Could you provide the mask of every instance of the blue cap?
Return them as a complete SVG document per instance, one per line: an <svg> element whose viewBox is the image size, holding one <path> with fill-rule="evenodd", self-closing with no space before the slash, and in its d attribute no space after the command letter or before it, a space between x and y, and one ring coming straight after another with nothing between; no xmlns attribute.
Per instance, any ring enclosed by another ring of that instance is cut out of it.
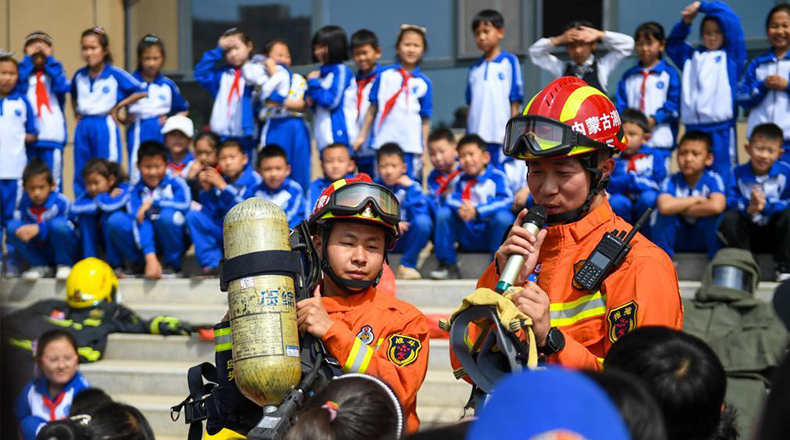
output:
<svg viewBox="0 0 790 440"><path fill-rule="evenodd" d="M572 439L577 440L630 440L630 434L616 407L600 387L581 373L558 368L550 368L546 370L524 372L509 376L498 383L496 389L470 429L468 440L496 439L501 440Z"/></svg>

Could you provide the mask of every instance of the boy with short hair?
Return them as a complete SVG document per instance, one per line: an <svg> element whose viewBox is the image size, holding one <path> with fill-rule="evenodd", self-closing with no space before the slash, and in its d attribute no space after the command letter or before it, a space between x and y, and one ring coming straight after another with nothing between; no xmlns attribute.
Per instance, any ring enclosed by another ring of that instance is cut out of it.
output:
<svg viewBox="0 0 790 440"><path fill-rule="evenodd" d="M69 220L69 201L65 196L59 193L51 171L41 159L32 159L25 168L22 179L24 192L13 220L8 223L8 240L22 257L26 261L30 264L30 268L21 275L26 281L35 281L44 277L52 277L52 264L57 266L56 278L61 281L66 279L76 258L77 238L74 226Z"/></svg>
<svg viewBox="0 0 790 440"><path fill-rule="evenodd" d="M246 198L253 197L262 198L279 206L284 210L290 228L296 227L305 218L305 198L303 189L295 181L290 178L291 167L287 160L287 156L283 148L275 144L269 144L259 152L257 163L258 174L262 177L262 182L251 189Z"/></svg>
<svg viewBox="0 0 790 440"><path fill-rule="evenodd" d="M378 38L374 32L367 29L360 29L351 36L350 43L352 58L358 69L356 76L357 91L356 96L356 108L358 116L357 123L359 129L361 129L370 104L369 97L370 91L379 71L378 61L382 53ZM360 172L375 176L376 170L375 159L376 153L370 146L370 138L368 138L354 154L354 159ZM320 192L313 197L318 198Z"/></svg>
<svg viewBox="0 0 790 440"><path fill-rule="evenodd" d="M776 265L776 277L779 282L790 279L790 165L778 160L784 152L782 147L784 134L780 127L770 122L754 127L750 138L744 147L751 158L750 162L738 166L734 169L733 177L728 189L728 209L725 213L719 228L722 240L726 246L755 251L773 251Z"/></svg>
<svg viewBox="0 0 790 440"><path fill-rule="evenodd" d="M306 214L310 214L323 190L334 182L342 178L353 177L355 166L355 161L351 156L350 151L347 145L340 143L333 143L325 147L321 154L321 166L323 171L324 177L320 177L314 180L311 184L307 194L307 199L308 205L305 210Z"/></svg>
<svg viewBox="0 0 790 440"><path fill-rule="evenodd" d="M428 148L429 158L434 168L428 176L427 185L428 193L426 197L430 214L433 219L435 219L436 213L446 197L451 191L450 183L461 171L458 161L458 155L455 136L449 128L442 127L434 129L429 135L428 140Z"/></svg>
<svg viewBox="0 0 790 440"><path fill-rule="evenodd" d="M137 166L140 172L140 180L132 189L128 212L118 211L107 220L112 242L132 264L137 273L144 264L144 275L150 279L158 279L164 276L176 276L181 269L183 253L186 249L186 233L185 216L191 204L191 194L188 186L182 178L167 173L167 167L169 152L163 144L155 141L146 141L141 144L138 151ZM164 266L160 261L157 255L158 251L163 255Z"/></svg>
<svg viewBox="0 0 790 440"><path fill-rule="evenodd" d="M479 135L487 143L492 164L501 170L505 157L501 152L505 133L505 126L510 118L518 114L520 104L523 100L523 87L519 59L514 55L509 53L500 47L500 41L505 37L505 25L504 18L497 10L487 9L477 13L472 22L472 29L477 47L483 52L483 57L472 65L469 72L466 93L466 100L469 107L467 117L467 133Z"/></svg>
<svg viewBox="0 0 790 440"><path fill-rule="evenodd" d="M677 159L680 171L670 176L663 182L660 195L657 200L658 216L652 228L652 241L672 257L675 251L707 252L709 258L713 257L720 246L716 226L722 213L726 207L725 189L721 177L713 171L706 170L714 161L712 141L708 134L700 131L687 131L680 141L678 148Z"/></svg>
<svg viewBox="0 0 790 440"><path fill-rule="evenodd" d="M393 252L403 253L396 275L400 279L420 279L421 275L416 268L419 253L426 245L430 237L432 229L432 223L425 197L419 184L410 179L407 173L407 168L404 152L397 143L385 143L378 149L376 158L379 177L376 182L390 189L395 195L401 205L401 220L399 224L401 235Z"/></svg>
<svg viewBox="0 0 790 440"><path fill-rule="evenodd" d="M18 266L15 258L15 254L8 230L8 223L12 220L21 192L19 182L23 175L23 171L27 162L26 151L26 146L36 141L38 132L34 111L26 97L16 91L19 73L18 64L12 53L0 50L0 158L0 225L0 240L2 240L2 229L7 231L6 246L8 252L4 266L6 275L18 275Z"/></svg>
<svg viewBox="0 0 790 440"><path fill-rule="evenodd" d="M648 208L655 208L661 184L666 177L666 172L664 155L656 156L651 149L643 147L650 138L651 134L648 120L643 112L629 108L620 113L623 129L628 140L628 147L623 153L615 157L615 167L610 177L610 182L607 188L610 203L614 212L629 223L634 224ZM648 229L643 226L642 233L647 236Z"/></svg>
<svg viewBox="0 0 790 440"><path fill-rule="evenodd" d="M249 188L253 188L260 184L262 180L259 175L248 166L248 158L242 146L238 141L230 139L220 144L218 148L218 164L221 172L213 167L206 167L197 175L201 189L199 199L202 209L189 211L186 216L186 223L194 244L196 256L204 276L218 276L219 263L223 255L223 220L228 211L243 200Z"/></svg>
<svg viewBox="0 0 790 440"><path fill-rule="evenodd" d="M439 268L431 273L431 278L437 279L460 278L460 272L457 264L456 241L460 249L475 252L489 252L493 255L499 246L505 231L513 222L515 218L510 209L513 202L513 193L508 185L506 176L490 164L490 156L485 141L477 135L466 135L459 141L457 146L462 172L452 180L452 192L438 210L434 235L435 252L440 264Z"/></svg>
<svg viewBox="0 0 790 440"><path fill-rule="evenodd" d="M71 86L61 63L53 56L53 39L44 32L37 31L30 34L25 38L24 49L25 56L19 66L19 91L25 94L34 109L39 129L37 141L28 147L28 158L38 157L48 165L60 190L62 190L63 149L67 141L67 132L64 111L66 94L70 92Z"/></svg>
<svg viewBox="0 0 790 440"><path fill-rule="evenodd" d="M168 118L163 127L161 132L164 137L164 142L170 153L168 160L168 169L170 173L184 179L188 178L190 168L195 158L189 148L194 134L194 125L192 120L186 116L180 115L176 115Z"/></svg>
<svg viewBox="0 0 790 440"><path fill-rule="evenodd" d="M561 35L548 38L542 38L529 47L529 55L533 64L550 73L556 78L564 76L574 76L582 79L589 85L607 94L607 87L609 76L621 60L631 55L634 48L634 41L632 37L620 33L595 29L593 23L586 21L573 21L568 24ZM566 62L550 53L557 46L565 46L570 59ZM599 44L609 52L599 58L594 55Z"/></svg>

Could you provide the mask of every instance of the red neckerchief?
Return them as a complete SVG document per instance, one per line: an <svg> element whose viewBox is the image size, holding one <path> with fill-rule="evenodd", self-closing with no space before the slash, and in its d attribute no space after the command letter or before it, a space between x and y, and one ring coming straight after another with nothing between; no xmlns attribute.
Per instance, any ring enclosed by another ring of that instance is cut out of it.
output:
<svg viewBox="0 0 790 440"><path fill-rule="evenodd" d="M449 184L462 170L459 168L446 175L440 175L437 179L439 186L436 191L436 195L441 196L446 190Z"/></svg>
<svg viewBox="0 0 790 440"><path fill-rule="evenodd" d="M32 213L36 216L36 220L38 224L43 222L43 215L46 211L47 210L45 206L31 206L29 209L31 213Z"/></svg>
<svg viewBox="0 0 790 440"><path fill-rule="evenodd" d="M172 162L168 161L168 168L179 173L189 164L187 163L183 163L179 164Z"/></svg>
<svg viewBox="0 0 790 440"><path fill-rule="evenodd" d="M626 170L629 172L634 171L632 172L637 172L636 165L636 161L642 158L647 157L647 154L643 153L639 153L634 155L629 159Z"/></svg>
<svg viewBox="0 0 790 440"><path fill-rule="evenodd" d="M466 184L463 189L461 196L461 200L470 200L471 194L471 190L474 184L476 184L477 180L475 178L471 178Z"/></svg>
<svg viewBox="0 0 790 440"><path fill-rule="evenodd" d="M53 403L46 395L42 395L43 404L49 409L50 415L50 421L56 421L56 410L59 405L63 399L66 393L61 391Z"/></svg>
<svg viewBox="0 0 790 440"><path fill-rule="evenodd" d="M50 104L49 96L46 89L45 83L42 77L44 74L43 70L36 73L36 86L35 91L37 106L37 114L40 118L41 114L41 109L44 105L50 112L52 112Z"/></svg>
<svg viewBox="0 0 790 440"><path fill-rule="evenodd" d="M394 106L399 95L405 90L407 101L409 92L408 89L408 81L414 76L409 72L405 71L401 66L398 70L401 75L403 79L401 86L395 94L387 100L383 109L380 121L379 122L379 129Z"/></svg>
<svg viewBox="0 0 790 440"><path fill-rule="evenodd" d="M241 95L240 83L241 73L241 69L234 68L234 78L228 96L228 115L231 116L231 106L233 98L234 90L238 99L240 99Z"/></svg>
<svg viewBox="0 0 790 440"><path fill-rule="evenodd" d="M646 85L648 78L652 72L652 70L643 70L642 72L643 78L640 90L640 99L639 110L644 113L645 111L645 97Z"/></svg>
<svg viewBox="0 0 790 440"><path fill-rule="evenodd" d="M357 120L361 117L360 112L363 95L364 88L376 78L378 74L374 73L367 77L356 80L357 86L357 110L358 114L357 116Z"/></svg>

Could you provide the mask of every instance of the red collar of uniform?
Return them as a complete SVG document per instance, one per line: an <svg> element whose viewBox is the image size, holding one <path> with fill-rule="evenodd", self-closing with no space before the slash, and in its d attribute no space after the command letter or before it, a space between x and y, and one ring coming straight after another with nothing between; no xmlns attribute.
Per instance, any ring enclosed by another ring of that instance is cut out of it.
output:
<svg viewBox="0 0 790 440"><path fill-rule="evenodd" d="M607 198L604 198L604 203L594 210L590 212L583 218L579 221L567 224L551 226L548 229L548 234L555 234L563 236L570 234L574 241L579 241L597 229L614 220L615 215Z"/></svg>
<svg viewBox="0 0 790 440"><path fill-rule="evenodd" d="M329 296L322 296L322 301L327 313L340 312L344 312L358 307L364 304L369 304L373 302L376 296L376 287L370 287L363 292L344 297L338 296L327 297Z"/></svg>

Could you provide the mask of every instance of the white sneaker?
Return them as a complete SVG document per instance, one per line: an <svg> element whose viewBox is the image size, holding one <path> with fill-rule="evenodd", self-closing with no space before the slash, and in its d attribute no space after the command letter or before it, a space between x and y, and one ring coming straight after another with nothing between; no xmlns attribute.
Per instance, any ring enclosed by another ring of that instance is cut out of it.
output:
<svg viewBox="0 0 790 440"><path fill-rule="evenodd" d="M71 271L71 267L69 266L64 265L60 265L57 267L57 271L55 277L55 278L60 281L66 281Z"/></svg>
<svg viewBox="0 0 790 440"><path fill-rule="evenodd" d="M34 266L29 269L22 274L22 278L26 281L33 282L43 278L52 277L52 268L45 266Z"/></svg>

